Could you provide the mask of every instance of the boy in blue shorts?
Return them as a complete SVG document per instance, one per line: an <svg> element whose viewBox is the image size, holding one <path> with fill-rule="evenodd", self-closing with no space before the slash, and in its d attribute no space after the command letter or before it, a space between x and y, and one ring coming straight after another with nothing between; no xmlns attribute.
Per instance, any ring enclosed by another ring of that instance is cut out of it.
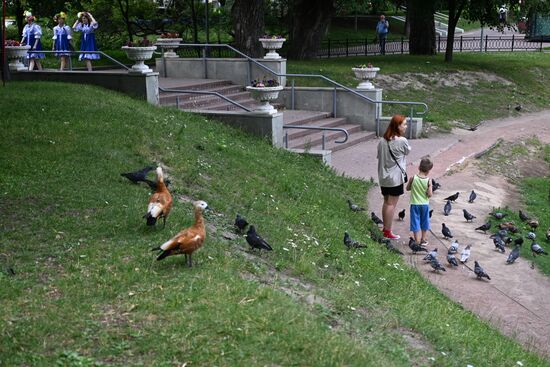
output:
<svg viewBox="0 0 550 367"><path fill-rule="evenodd" d="M406 188L407 191L411 191L410 198L410 231L413 232L415 241L423 246L428 244L426 237L427 233L430 229L429 206L429 199L432 195L432 183L428 176L429 173L433 167L432 161L428 158L423 158L419 165L419 172L408 181Z"/></svg>

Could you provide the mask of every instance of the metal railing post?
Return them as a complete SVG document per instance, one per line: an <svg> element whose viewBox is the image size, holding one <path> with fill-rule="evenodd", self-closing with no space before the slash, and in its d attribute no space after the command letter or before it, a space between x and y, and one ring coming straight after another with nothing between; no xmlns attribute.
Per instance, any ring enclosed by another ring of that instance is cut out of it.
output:
<svg viewBox="0 0 550 367"><path fill-rule="evenodd" d="M288 131L286 131L285 134L284 139L285 149L288 149Z"/></svg>
<svg viewBox="0 0 550 367"><path fill-rule="evenodd" d="M322 150L325 150L325 134L323 130L322 137Z"/></svg>
<svg viewBox="0 0 550 367"><path fill-rule="evenodd" d="M252 75L251 68L251 62L252 61L248 60L247 67L247 71L248 83L251 83L252 82L252 78L251 73Z"/></svg>
<svg viewBox="0 0 550 367"><path fill-rule="evenodd" d="M176 95L176 108L179 109L179 96L180 98L179 94L177 97Z"/></svg>
<svg viewBox="0 0 550 367"><path fill-rule="evenodd" d="M543 50L543 38L541 34L540 41L540 46L539 51L542 52Z"/></svg>
<svg viewBox="0 0 550 367"><path fill-rule="evenodd" d="M295 79L292 79L291 84L291 109L294 110L295 108Z"/></svg>
<svg viewBox="0 0 550 367"><path fill-rule="evenodd" d="M486 35L485 38L485 52L487 52L488 48L488 37L490 36Z"/></svg>
<svg viewBox="0 0 550 367"><path fill-rule="evenodd" d="M409 120L409 134L408 138L411 139L412 139L413 120L414 109L411 105Z"/></svg>
<svg viewBox="0 0 550 367"><path fill-rule="evenodd" d="M438 40L437 51L439 54L441 47L440 48L441 44L440 46L441 41L441 37L442 36L438 35Z"/></svg>
<svg viewBox="0 0 550 367"><path fill-rule="evenodd" d="M404 38L402 35L401 40L401 54L404 54Z"/></svg>
<svg viewBox="0 0 550 367"><path fill-rule="evenodd" d="M336 87L334 87L333 92L333 117L335 118L337 117L336 114L337 111L336 110L337 106L336 101L337 96L336 98L337 91Z"/></svg>
<svg viewBox="0 0 550 367"><path fill-rule="evenodd" d="M206 48L203 48L202 56L203 60L204 70L204 79L208 79L207 64L206 52Z"/></svg>
<svg viewBox="0 0 550 367"><path fill-rule="evenodd" d="M463 36L460 36L460 52L462 52L463 46Z"/></svg>
<svg viewBox="0 0 550 367"><path fill-rule="evenodd" d="M162 45L161 48L162 55L161 55L163 66L164 77L167 78L167 70L166 59L164 49Z"/></svg>
<svg viewBox="0 0 550 367"><path fill-rule="evenodd" d="M515 36L513 33L512 38L511 50L513 53L514 47L514 43L515 37L513 36Z"/></svg>

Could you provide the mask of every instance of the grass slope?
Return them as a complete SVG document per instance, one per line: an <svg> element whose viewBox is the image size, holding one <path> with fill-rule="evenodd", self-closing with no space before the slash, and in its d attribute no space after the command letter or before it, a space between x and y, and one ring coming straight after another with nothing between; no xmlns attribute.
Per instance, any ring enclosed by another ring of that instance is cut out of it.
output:
<svg viewBox="0 0 550 367"><path fill-rule="evenodd" d="M458 120L465 124L474 125L484 120L510 116L516 113L513 108L520 103L525 111L531 112L548 107L547 101L550 97L550 90L547 86L547 81L550 77L550 55L536 52L494 53L455 53L453 63L445 63L443 54L434 56L389 55L382 57L357 57L303 61L292 61L287 64L288 73L299 73L322 74L350 87L355 87L357 83L351 70L354 65L371 63L381 68L380 73L403 75L409 73L415 73L415 80L419 80L429 87L422 89L412 87L400 89L385 88L382 99L388 100L417 101L427 103L430 109L425 119L445 128L452 126L452 122ZM463 71L477 71L490 73L501 77L512 83L507 85L497 81L479 81L472 85L447 85L443 81ZM296 85L307 86L324 86L316 79L298 78ZM384 106L384 115L391 115L397 113L408 113L408 111L399 107ZM439 73L439 78L435 80L428 78L432 73Z"/></svg>
<svg viewBox="0 0 550 367"><path fill-rule="evenodd" d="M457 366L514 366L517 360L527 365L550 366L548 362L527 351L442 295L394 255L370 241L366 251L348 252L341 243L344 229L358 240L367 241L368 215L349 212L345 199L363 202L370 183L339 177L313 159L272 148L266 142L195 115L159 108L98 88L50 83L11 83L0 91L4 142L0 148L2 174L0 210L0 284L0 359L3 365L64 366L127 365L170 366L188 363L194 366L295 365L403 366L418 365ZM142 219L149 191L122 178L118 174L154 162L162 162L167 168L176 202L165 228L146 228ZM181 256L157 262L149 250L192 222L191 204L183 200L188 197L206 200L215 211L207 215L208 237L204 246L195 255L196 267L187 269ZM226 242L220 233L229 229L236 212L242 213L275 248L273 253L261 256L248 254L242 238ZM2 270L13 267L15 277Z"/></svg>

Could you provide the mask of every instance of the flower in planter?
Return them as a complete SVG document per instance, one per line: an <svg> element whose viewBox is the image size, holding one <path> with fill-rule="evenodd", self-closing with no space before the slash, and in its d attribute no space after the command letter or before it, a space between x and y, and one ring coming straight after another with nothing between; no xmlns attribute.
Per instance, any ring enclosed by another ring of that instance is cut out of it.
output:
<svg viewBox="0 0 550 367"><path fill-rule="evenodd" d="M365 69L366 68L373 68L373 66L370 62L368 65L363 64L359 65L356 65L355 68Z"/></svg>
<svg viewBox="0 0 550 367"><path fill-rule="evenodd" d="M282 39L285 38L281 35L273 35L265 34L260 38L267 39Z"/></svg>
<svg viewBox="0 0 550 367"><path fill-rule="evenodd" d="M166 32L161 34L160 38L178 38L180 37L179 33L175 32Z"/></svg>
<svg viewBox="0 0 550 367"><path fill-rule="evenodd" d="M265 79L265 78L261 80L254 80L251 82L251 86L259 88L260 87L276 87L280 85L278 81L273 79Z"/></svg>
<svg viewBox="0 0 550 367"><path fill-rule="evenodd" d="M15 40L6 40L5 42L5 46L21 46L20 42L19 42Z"/></svg>
<svg viewBox="0 0 550 367"><path fill-rule="evenodd" d="M125 46L130 47L148 47L152 46L152 42L145 36L143 39L137 42L133 42L129 41L125 44Z"/></svg>

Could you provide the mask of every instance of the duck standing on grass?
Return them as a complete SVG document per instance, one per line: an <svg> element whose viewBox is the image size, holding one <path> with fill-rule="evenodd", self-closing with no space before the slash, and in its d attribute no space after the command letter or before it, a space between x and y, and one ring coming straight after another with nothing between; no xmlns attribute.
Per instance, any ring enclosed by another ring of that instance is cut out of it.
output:
<svg viewBox="0 0 550 367"><path fill-rule="evenodd" d="M160 246L152 249L152 251L162 251L157 258L157 262L169 256L181 254L185 255L187 266L192 267L192 253L201 247L205 239L206 235L203 214L201 213L208 208L207 202L202 201L194 202L195 223L190 227L181 231L171 239Z"/></svg>

